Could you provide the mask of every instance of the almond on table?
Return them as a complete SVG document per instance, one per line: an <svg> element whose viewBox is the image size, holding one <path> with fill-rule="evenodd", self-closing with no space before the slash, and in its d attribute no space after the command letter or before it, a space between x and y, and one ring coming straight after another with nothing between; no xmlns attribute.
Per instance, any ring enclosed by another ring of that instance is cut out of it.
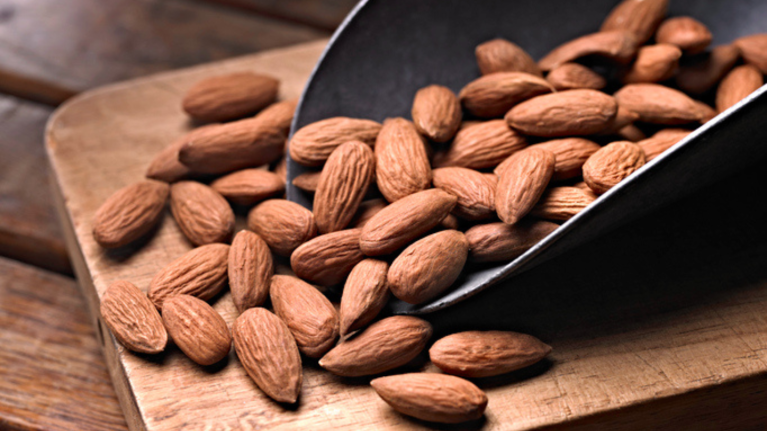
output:
<svg viewBox="0 0 767 431"><path fill-rule="evenodd" d="M161 317L154 305L140 289L128 281L117 281L110 285L101 298L100 311L102 318L117 340L128 349L135 352L149 354L161 353L165 348L168 341L168 336Z"/></svg>
<svg viewBox="0 0 767 431"><path fill-rule="evenodd" d="M169 298L163 303L162 312L163 322L174 342L188 357L198 364L206 366L214 364L225 358L229 353L232 341L228 326L221 316L207 303L195 297L181 294Z"/></svg>
<svg viewBox="0 0 767 431"><path fill-rule="evenodd" d="M206 121L225 121L240 118L258 111L274 102L277 96L280 81L270 76L247 72L239 72L231 74L211 77L200 81L187 91L182 103L184 110L193 118Z"/></svg>
<svg viewBox="0 0 767 431"><path fill-rule="evenodd" d="M165 183L153 180L144 180L118 190L103 203L94 216L92 232L94 238L99 245L106 248L117 248L128 244L140 238L149 232L160 221L170 190L169 186Z"/></svg>

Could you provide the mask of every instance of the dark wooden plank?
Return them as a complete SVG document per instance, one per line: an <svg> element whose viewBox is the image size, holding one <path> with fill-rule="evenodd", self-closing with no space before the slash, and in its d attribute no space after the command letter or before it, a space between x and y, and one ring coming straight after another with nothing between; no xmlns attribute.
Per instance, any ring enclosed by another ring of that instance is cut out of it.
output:
<svg viewBox="0 0 767 431"><path fill-rule="evenodd" d="M227 0L205 0L261 14L329 31L333 31L342 21L358 0Z"/></svg>
<svg viewBox="0 0 767 431"><path fill-rule="evenodd" d="M0 369L0 430L123 430L127 428L113 389L100 347L80 292L73 280L7 260L0 259Z"/></svg>

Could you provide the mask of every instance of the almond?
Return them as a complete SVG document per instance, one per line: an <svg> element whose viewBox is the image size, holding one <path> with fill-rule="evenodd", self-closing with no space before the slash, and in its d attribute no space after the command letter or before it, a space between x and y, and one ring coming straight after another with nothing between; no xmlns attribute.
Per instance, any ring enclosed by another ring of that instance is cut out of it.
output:
<svg viewBox="0 0 767 431"><path fill-rule="evenodd" d="M165 348L168 340L168 336L159 313L152 303L140 289L128 281L116 281L107 288L100 300L100 312L104 322L119 342L128 349L135 352L149 354L161 353Z"/></svg>
<svg viewBox="0 0 767 431"><path fill-rule="evenodd" d="M695 102L701 117L700 124L704 124L712 119L717 116L717 111L707 104L701 101L695 101Z"/></svg>
<svg viewBox="0 0 767 431"><path fill-rule="evenodd" d="M628 84L613 95L620 105L638 114L640 121L659 124L673 125L684 124L702 120L702 113L694 100L681 92L658 84L644 83L640 84Z"/></svg>
<svg viewBox="0 0 767 431"><path fill-rule="evenodd" d="M596 195L591 191L573 187L556 187L547 190L530 212L533 217L555 221L564 221L568 220L579 213L589 205L596 199Z"/></svg>
<svg viewBox="0 0 767 431"><path fill-rule="evenodd" d="M389 266L386 262L374 259L364 259L353 268L345 283L340 305L340 335L344 336L365 326L375 319L386 304L390 295L386 280Z"/></svg>
<svg viewBox="0 0 767 431"><path fill-rule="evenodd" d="M287 164L286 157L282 156L277 162L270 164L270 171L276 174L283 182L287 182Z"/></svg>
<svg viewBox="0 0 767 431"><path fill-rule="evenodd" d="M509 126L525 134L544 137L558 137L572 135L588 135L597 133L609 126L616 116L619 107L614 98L596 90L582 89L580 90L571 90L535 97L514 107L506 114L505 119Z"/></svg>
<svg viewBox="0 0 767 431"><path fill-rule="evenodd" d="M657 44L647 46L640 48L637 54L637 58L623 79L623 83L638 83L642 82L649 83L664 81L671 78L677 70L679 61L682 55L682 51L677 46L669 44Z"/></svg>
<svg viewBox="0 0 767 431"><path fill-rule="evenodd" d="M607 58L622 64L626 64L633 60L639 46L637 39L630 32L620 31L605 31L597 33L589 34L565 43L556 48L538 62L539 67L545 71L549 71L565 63L574 61L583 57L593 55Z"/></svg>
<svg viewBox="0 0 767 431"><path fill-rule="evenodd" d="M210 299L217 295L227 283L227 264L230 246L225 244L210 244L193 249L171 262L152 279L149 289L148 296L158 309L162 309L163 303L167 298L181 294L188 294L204 300Z"/></svg>
<svg viewBox="0 0 767 431"><path fill-rule="evenodd" d="M356 215L350 224L350 228L361 228L376 214L388 205L388 201L382 198L378 198L365 201L361 203Z"/></svg>
<svg viewBox="0 0 767 431"><path fill-rule="evenodd" d="M436 168L433 172L433 182L435 187L443 190L457 197L457 202L453 211L456 215L469 220L479 220L489 218L495 215L495 198L496 184L485 175L477 171L459 167Z"/></svg>
<svg viewBox="0 0 767 431"><path fill-rule="evenodd" d="M642 149L645 154L646 162L649 162L684 138L692 132L686 129L678 129L670 128L668 129L664 129L658 132L651 137L640 141L637 143Z"/></svg>
<svg viewBox="0 0 767 431"><path fill-rule="evenodd" d="M268 244L270 249L275 253L282 256L289 256L300 245L316 236L317 230L313 213L296 203L281 199L272 199L260 203L249 212L247 224L249 229L255 232Z"/></svg>
<svg viewBox="0 0 767 431"><path fill-rule="evenodd" d="M563 63L550 71L546 78L556 90L581 89L591 89L598 90L604 88L607 84L606 79L591 69L578 63Z"/></svg>
<svg viewBox="0 0 767 431"><path fill-rule="evenodd" d="M198 364L205 366L214 364L227 357L232 343L231 336L227 325L223 318L206 302L189 295L179 295L166 299L162 308L162 315L165 326L176 345L191 359Z"/></svg>
<svg viewBox="0 0 767 431"><path fill-rule="evenodd" d="M763 74L767 74L767 33L762 33L742 37L734 41L733 43L740 51L745 62L758 68Z"/></svg>
<svg viewBox="0 0 767 431"><path fill-rule="evenodd" d="M435 167L449 167L454 166L475 169L482 169L496 166L513 153L526 147L527 143L524 137L509 127L504 120L491 120L462 128L456 135L448 150L435 156Z"/></svg>
<svg viewBox="0 0 767 431"><path fill-rule="evenodd" d="M468 255L468 243L463 233L453 230L446 230L429 235L415 242L409 246L393 261L387 276L388 285L393 295L399 299L411 304L419 304L432 299L442 293L454 283L462 271Z"/></svg>
<svg viewBox="0 0 767 431"><path fill-rule="evenodd" d="M246 311L237 318L232 328L235 349L238 357L247 373L260 389L273 399L279 402L288 403L295 403L300 392L303 380L301 358L295 341L287 325L274 314L263 308L253 308Z"/></svg>
<svg viewBox="0 0 767 431"><path fill-rule="evenodd" d="M553 92L553 87L545 79L528 73L520 72L499 72L483 76L466 85L459 93L459 98L462 105L467 112L475 116L488 118L501 117L511 108L520 102L538 95Z"/></svg>
<svg viewBox="0 0 767 431"><path fill-rule="evenodd" d="M761 87L764 83L763 77L761 71L754 66L750 65L743 65L735 68L726 75L719 85L716 96L716 107L718 112L722 112L740 101Z"/></svg>
<svg viewBox="0 0 767 431"><path fill-rule="evenodd" d="M482 418L488 402L486 394L471 382L458 377L434 373L410 373L406 374L382 377L372 380L371 385L381 398L395 410L403 414L427 421L443 423L458 423Z"/></svg>
<svg viewBox="0 0 767 431"><path fill-rule="evenodd" d="M212 128L218 126L218 124L210 124L195 129L178 138L156 155L150 164L146 172L146 177L149 178L170 183L185 179L190 177L192 173L190 169L179 161L179 151L185 145L188 140L195 140L199 135Z"/></svg>
<svg viewBox="0 0 767 431"><path fill-rule="evenodd" d="M126 245L138 239L148 233L161 219L169 191L169 186L165 183L153 180L143 180L118 190L104 202L96 212L93 221L93 237L98 244L106 248L114 248Z"/></svg>
<svg viewBox="0 0 767 431"><path fill-rule="evenodd" d="M402 118L393 118L385 121L376 141L375 155L376 175L377 185L383 195L390 203L409 195L428 188L431 184L432 174L426 149L425 144L412 123Z"/></svg>
<svg viewBox="0 0 767 431"><path fill-rule="evenodd" d="M542 77L542 72L538 66L529 54L517 45L504 39L498 38L483 43L477 46L475 51L478 67L483 75L499 72L523 72Z"/></svg>
<svg viewBox="0 0 767 431"><path fill-rule="evenodd" d="M632 142L637 142L641 140L647 138L643 131L636 126L632 124L624 127L617 131L615 135L617 137L620 139Z"/></svg>
<svg viewBox="0 0 767 431"><path fill-rule="evenodd" d="M234 214L230 206L222 196L210 187L198 182L188 181L182 181L172 185L170 202L172 213L179 227L186 237L195 245L201 245L218 242L225 242L230 239L234 229Z"/></svg>
<svg viewBox="0 0 767 431"><path fill-rule="evenodd" d="M633 125L633 123L639 119L639 115L624 107L619 105L616 116L615 117L606 128L599 132L598 135L607 136L618 134L621 130L627 126Z"/></svg>
<svg viewBox="0 0 767 431"><path fill-rule="evenodd" d="M509 262L521 255L559 227L559 225L547 221L529 220L523 220L514 225L499 222L474 226L466 231L465 235L469 244L471 259L476 262Z"/></svg>
<svg viewBox="0 0 767 431"><path fill-rule="evenodd" d="M654 35L656 30L664 18L668 8L668 0L623 0L616 6L612 10L601 26L601 31L610 31L621 30L631 32L635 37L638 43L642 44L646 42Z"/></svg>
<svg viewBox="0 0 767 431"><path fill-rule="evenodd" d="M582 138L565 138L544 142L533 146L530 148L540 148L549 151L555 155L555 162L554 173L552 177L552 181L557 181L575 178L581 175L581 169L586 160L601 147L592 141ZM498 175L504 169L506 165L499 165L495 171Z"/></svg>
<svg viewBox="0 0 767 431"><path fill-rule="evenodd" d="M365 258L360 248L360 239L361 229L349 229L321 235L299 246L292 254L290 259L291 267L298 277L323 286L331 286L342 282L357 263Z"/></svg>
<svg viewBox="0 0 767 431"><path fill-rule="evenodd" d="M252 205L266 199L282 195L285 190L285 183L277 174L261 169L245 169L224 176L212 182L211 187L217 192L235 204L244 205Z"/></svg>
<svg viewBox="0 0 767 431"><path fill-rule="evenodd" d="M656 36L657 43L662 43L676 45L686 53L691 55L703 52L712 41L712 34L705 25L690 17L678 17L670 18L662 22L657 31Z"/></svg>
<svg viewBox="0 0 767 431"><path fill-rule="evenodd" d="M451 139L455 134L460 126L462 117L461 106L456 96L449 88L438 85L432 85L421 89L415 95L411 113L415 126L420 133L435 142L443 143Z"/></svg>
<svg viewBox="0 0 767 431"><path fill-rule="evenodd" d="M302 174L295 177L292 182L293 185L306 192L314 193L316 192L321 174L321 172L307 172Z"/></svg>
<svg viewBox="0 0 767 431"><path fill-rule="evenodd" d="M342 342L332 349L319 361L319 365L329 371L340 376L355 377L377 374L403 366L415 358L426 346L428 341L432 334L432 327L427 321L411 316L392 316L374 323L353 337Z"/></svg>
<svg viewBox="0 0 767 431"><path fill-rule="evenodd" d="M734 45L723 45L713 48L709 54L700 56L693 57L691 61L681 67L676 77L676 84L683 92L694 94L701 94L712 88L733 67L740 57L740 49Z"/></svg>
<svg viewBox="0 0 767 431"><path fill-rule="evenodd" d="M591 156L586 162L583 167L583 176L585 181L588 185L595 193L600 194L604 193L637 170L645 164L645 155L640 146L631 142L623 141L618 141L610 144L602 148Z"/></svg>
<svg viewBox="0 0 767 431"><path fill-rule="evenodd" d="M295 132L289 144L290 157L296 162L306 166L318 166L323 164L336 147L344 143L353 140L360 141L372 146L381 128L381 124L370 120L359 119L344 117L333 117L307 125Z"/></svg>
<svg viewBox="0 0 767 431"><path fill-rule="evenodd" d="M514 224L524 217L537 202L545 190L553 175L556 159L553 153L545 149L530 147L511 156L508 162L504 162L506 166L500 174L496 195L496 210L501 220L508 224Z"/></svg>
<svg viewBox="0 0 767 431"><path fill-rule="evenodd" d="M467 331L450 335L442 338L433 344L429 351L430 359L438 368L447 373L470 378L489 377L504 374L524 368L539 362L551 352L551 347L532 336L515 332L499 331Z"/></svg>
<svg viewBox="0 0 767 431"><path fill-rule="evenodd" d="M279 80L269 76L246 72L240 72L211 77L200 81L188 90L182 102L183 109L193 118L204 121L225 121L244 117L262 109L275 101L279 87Z"/></svg>
<svg viewBox="0 0 767 431"><path fill-rule="evenodd" d="M298 98L294 98L275 103L267 107L256 116L262 124L269 125L275 129L283 132L286 137L290 129L298 102Z"/></svg>
<svg viewBox="0 0 767 431"><path fill-rule="evenodd" d="M264 304L268 296L272 277L274 270L274 266L271 253L267 244L262 238L255 233L244 230L237 233L230 247L228 258L228 278L233 301L237 309L241 313L247 309Z"/></svg>
<svg viewBox="0 0 767 431"><path fill-rule="evenodd" d="M460 230L460 221L454 214L449 214L443 218L440 222L436 229L437 230L449 229L454 230Z"/></svg>
<svg viewBox="0 0 767 431"><path fill-rule="evenodd" d="M457 201L456 197L442 190L436 189L430 189L406 197L385 207L375 215L363 226L360 238L360 247L363 253L369 256L375 256L388 254L398 250L434 227L448 214L453 210Z"/></svg>
<svg viewBox="0 0 767 431"><path fill-rule="evenodd" d="M272 279L270 294L274 311L287 325L296 341L299 351L312 358L318 358L325 354L334 344L339 333L339 322L338 315L334 307L326 297L314 287L295 277L283 275L275 275Z"/></svg>
<svg viewBox="0 0 767 431"><path fill-rule="evenodd" d="M315 195L313 208L316 224L320 233L327 233L337 231L346 227L352 220L373 179L375 167L375 157L370 147L360 141L352 141L341 145L333 151L322 170Z"/></svg>

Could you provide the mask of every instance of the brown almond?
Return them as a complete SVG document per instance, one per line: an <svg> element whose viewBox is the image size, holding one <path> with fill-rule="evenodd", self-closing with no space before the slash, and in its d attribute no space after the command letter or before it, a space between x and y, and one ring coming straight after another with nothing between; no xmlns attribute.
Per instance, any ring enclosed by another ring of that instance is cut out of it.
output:
<svg viewBox="0 0 767 431"><path fill-rule="evenodd" d="M663 20L667 12L668 6L668 0L623 0L614 7L601 26L601 31L610 31L621 30L631 32L640 44L647 42L655 33L658 27Z"/></svg>
<svg viewBox="0 0 767 431"><path fill-rule="evenodd" d="M279 88L279 80L269 76L247 72L238 72L225 75L216 76L204 79L198 82L186 92L182 102L183 110L195 119L205 121L225 121L244 117L262 109L275 101Z"/></svg>
<svg viewBox="0 0 767 431"><path fill-rule="evenodd" d="M680 129L670 128L668 129L664 129L658 132L651 137L637 142L645 154L646 162L650 161L657 157L661 154L691 133L691 131L686 129Z"/></svg>
<svg viewBox="0 0 767 431"><path fill-rule="evenodd" d="M712 35L708 28L700 22L690 17L685 16L666 19L659 27L656 34L656 40L658 43L671 44L677 46L687 54L691 55L703 52L710 44L712 40Z"/></svg>
<svg viewBox="0 0 767 431"><path fill-rule="evenodd" d="M453 230L459 230L461 225L459 220L454 214L449 214L443 218L440 222L436 229L439 230L446 230L444 229Z"/></svg>
<svg viewBox="0 0 767 431"><path fill-rule="evenodd" d="M220 194L210 187L198 182L188 181L181 181L172 185L170 201L172 213L179 227L186 237L195 245L201 245L219 242L226 242L231 238L234 228L234 214L229 204Z"/></svg>
<svg viewBox="0 0 767 431"><path fill-rule="evenodd" d="M179 161L179 151L185 145L188 140L194 140L199 135L209 129L218 126L218 124L210 124L195 129L178 138L160 152L154 157L147 170L145 177L170 183L189 178L192 174L190 169Z"/></svg>
<svg viewBox="0 0 767 431"><path fill-rule="evenodd" d="M98 244L106 248L114 248L126 245L140 238L149 232L161 219L169 191L169 186L165 183L153 180L143 180L118 190L101 205L95 214L93 221L93 237Z"/></svg>
<svg viewBox="0 0 767 431"><path fill-rule="evenodd" d="M532 336L515 332L503 331L468 331L452 334L442 338L433 344L429 351L431 361L439 368L446 373L464 377L475 378L496 376L518 370L534 364L546 357L552 351L551 347Z"/></svg>
<svg viewBox="0 0 767 431"><path fill-rule="evenodd" d="M454 166L475 169L482 169L496 166L512 154L526 147L527 143L525 137L510 128L505 120L490 120L461 128L455 137L448 150L435 156L434 167L449 167Z"/></svg>
<svg viewBox="0 0 767 431"><path fill-rule="evenodd" d="M268 244L270 249L275 253L282 256L289 256L297 247L316 236L317 230L313 213L300 205L283 199L272 199L260 203L249 212L247 224L249 229L255 232Z"/></svg>
<svg viewBox="0 0 767 431"><path fill-rule="evenodd" d="M474 262L508 262L513 260L535 245L559 227L559 225L546 221L525 219L514 225L498 222L474 226L466 231L465 235L469 243L470 257Z"/></svg>
<svg viewBox="0 0 767 431"><path fill-rule="evenodd" d="M701 101L695 101L695 102L700 114L701 118L700 123L704 124L712 119L717 116L717 111L713 108L707 104Z"/></svg>
<svg viewBox="0 0 767 431"><path fill-rule="evenodd" d="M306 192L314 193L316 192L321 174L321 170L317 172L307 172L297 176L293 179L292 184L302 190Z"/></svg>
<svg viewBox="0 0 767 431"><path fill-rule="evenodd" d="M150 284L148 296L158 309L162 309L163 303L167 298L181 294L188 294L204 300L210 299L217 295L227 283L227 265L230 246L225 244L208 244L191 250L170 263L153 278Z"/></svg>
<svg viewBox="0 0 767 431"><path fill-rule="evenodd" d="M445 230L427 236L415 242L406 248L393 262L389 270L387 277L389 288L394 296L401 300L411 304L419 304L433 299L442 293L452 285L461 273L468 255L468 243L463 233L455 230Z"/></svg>
<svg viewBox="0 0 767 431"><path fill-rule="evenodd" d="M568 220L583 210L595 200L597 196L591 191L573 187L555 187L547 190L530 212L531 216L547 220L558 221L564 221Z"/></svg>
<svg viewBox="0 0 767 431"><path fill-rule="evenodd" d="M284 275L275 275L272 279L270 293L272 305L275 313L286 323L292 334L300 351L309 357L318 358L325 354L335 343L339 333L339 322L338 315L333 305L318 289L295 277Z"/></svg>
<svg viewBox="0 0 767 431"><path fill-rule="evenodd" d="M599 90L603 88L607 85L606 79L591 69L578 63L564 63L550 70L546 78L557 91L572 89L590 89Z"/></svg>
<svg viewBox="0 0 767 431"><path fill-rule="evenodd" d="M285 183L277 174L261 169L245 169L224 176L212 182L211 187L217 192L227 199L236 204L243 205L251 205L266 199L282 195L285 190Z"/></svg>
<svg viewBox="0 0 767 431"><path fill-rule="evenodd" d="M353 218L373 179L376 164L373 152L368 145L358 141L352 141L341 145L330 155L321 173L314 199L313 209L317 226L320 233L326 233L338 231L347 227Z"/></svg>
<svg viewBox="0 0 767 431"><path fill-rule="evenodd" d="M412 360L426 347L427 343L433 332L432 327L427 321L411 316L394 316L386 318L374 323L353 337L342 342L332 349L319 361L319 365L329 371L340 376L355 377L377 374L403 366Z"/></svg>
<svg viewBox="0 0 767 431"><path fill-rule="evenodd" d="M426 149L425 144L412 123L402 118L392 118L386 120L377 138L375 152L376 180L378 187L383 195L389 202L393 202L404 197L428 188L431 184L432 174Z"/></svg>
<svg viewBox="0 0 767 431"><path fill-rule="evenodd" d="M715 86L729 70L731 70L740 57L740 49L733 44L729 45L721 45L713 48L709 54L692 57L691 61L686 63L681 66L675 80L678 88L687 93L698 95L704 93Z"/></svg>
<svg viewBox="0 0 767 431"><path fill-rule="evenodd" d="M364 259L353 268L345 283L340 305L340 335L344 336L365 326L373 321L387 303L390 293L386 280L389 265L384 261L373 259Z"/></svg>
<svg viewBox="0 0 767 431"><path fill-rule="evenodd" d="M274 270L274 265L270 251L266 242L254 232L242 230L235 236L230 248L228 259L228 278L233 301L237 309L241 313L247 309L264 304L269 294L269 288Z"/></svg>
<svg viewBox="0 0 767 431"><path fill-rule="evenodd" d="M430 85L419 90L415 96L411 112L414 124L418 132L435 142L443 143L451 139L455 134L460 126L462 117L461 106L455 94L449 88L438 85Z"/></svg>
<svg viewBox="0 0 767 431"><path fill-rule="evenodd" d="M680 91L657 84L650 83L628 84L613 95L620 105L638 114L640 121L651 123L671 125L683 124L700 121L703 116L695 101Z"/></svg>
<svg viewBox="0 0 767 431"><path fill-rule="evenodd" d="M554 173L552 177L552 181L557 181L575 178L581 175L581 169L586 160L595 152L602 147L590 140L582 138L566 138L548 141L532 146L532 148L540 148L549 151L555 155L555 162ZM499 175L506 166L506 165L499 165L495 171Z"/></svg>
<svg viewBox="0 0 767 431"><path fill-rule="evenodd" d="M632 124L629 125L625 126L616 132L615 136L620 139L632 142L637 142L641 140L647 138L643 131L636 126Z"/></svg>
<svg viewBox="0 0 767 431"><path fill-rule="evenodd" d="M625 31L605 31L586 35L567 42L554 49L537 63L543 71L549 71L565 63L571 62L586 56L596 56L608 58L618 63L626 64L632 61L639 46L637 39L630 33Z"/></svg>
<svg viewBox="0 0 767 431"><path fill-rule="evenodd" d="M360 248L365 255L372 256L385 255L398 250L436 226L443 218L453 210L457 201L456 197L440 189L429 189L406 197L385 207L375 215L363 226L360 238Z"/></svg>
<svg viewBox="0 0 767 431"><path fill-rule="evenodd" d="M168 336L159 313L153 304L139 288L127 281L116 281L107 288L100 300L100 312L104 322L119 342L128 349L135 352L149 354L161 353L165 348L168 340Z"/></svg>
<svg viewBox="0 0 767 431"><path fill-rule="evenodd" d="M529 54L517 45L504 39L498 38L483 43L477 46L475 50L475 54L478 66L483 75L499 72L523 72L542 77L542 72L536 63Z"/></svg>
<svg viewBox="0 0 767 431"><path fill-rule="evenodd" d="M163 322L174 342L188 357L198 364L205 366L215 364L228 356L232 342L230 333L227 325L223 318L207 303L190 295L178 295L167 299L164 303L162 309Z"/></svg>
<svg viewBox="0 0 767 431"><path fill-rule="evenodd" d="M513 108L506 114L505 119L509 126L525 134L544 137L559 137L577 135L588 135L598 133L608 127L616 116L618 109L618 104L614 98L597 90L581 89L564 91L536 97L521 103Z"/></svg>
<svg viewBox="0 0 767 431"><path fill-rule="evenodd" d="M289 132L298 102L298 98L294 98L275 103L262 110L256 117L261 123L269 125L274 128L283 132L286 137Z"/></svg>
<svg viewBox="0 0 767 431"><path fill-rule="evenodd" d="M716 107L718 112L722 112L740 101L761 87L764 83L762 72L754 66L750 65L743 65L735 68L727 74L721 82L717 90L716 99Z"/></svg>
<svg viewBox="0 0 767 431"><path fill-rule="evenodd" d="M343 282L346 277L355 265L365 258L360 248L360 239L361 229L348 229L321 235L308 241L297 248L292 254L290 258L291 267L298 277L323 286L330 286Z"/></svg>
<svg viewBox="0 0 767 431"><path fill-rule="evenodd" d="M333 117L304 126L294 133L289 145L289 150L291 159L305 166L319 166L325 162L335 148L344 143L353 140L360 141L372 146L381 128L381 124L370 120L341 117Z"/></svg>
<svg viewBox="0 0 767 431"><path fill-rule="evenodd" d="M508 224L514 224L524 217L538 201L548 185L553 175L556 159L553 153L544 149L533 147L513 154L500 175L496 193L496 211L501 220Z"/></svg>
<svg viewBox="0 0 767 431"><path fill-rule="evenodd" d="M639 119L639 115L622 106L619 105L616 116L615 117L606 128L599 132L598 135L603 136L607 135L607 136L619 134L620 130L628 126L633 125L633 123Z"/></svg>
<svg viewBox="0 0 767 431"><path fill-rule="evenodd" d="M362 228L372 217L389 204L385 199L377 198L362 202L354 218L350 224L350 228Z"/></svg>
<svg viewBox="0 0 767 431"><path fill-rule="evenodd" d="M489 218L495 215L495 198L496 184L488 179L486 175L474 170L460 167L437 168L433 172L433 182L435 187L443 190L457 197L457 203L453 211L457 215L468 220L479 220Z"/></svg>
<svg viewBox="0 0 767 431"><path fill-rule="evenodd" d="M767 74L767 33L761 33L742 37L734 41L733 43L740 51L745 62L758 68L763 74Z"/></svg>
<svg viewBox="0 0 767 431"><path fill-rule="evenodd" d="M670 44L659 44L646 46L639 49L636 59L623 79L623 83L650 83L664 81L671 78L675 73L678 68L679 60L682 56L682 52L677 46Z"/></svg>
<svg viewBox="0 0 767 431"><path fill-rule="evenodd" d="M645 164L645 155L641 147L631 142L623 141L614 142L602 148L591 156L586 162L583 167L583 176L585 181L595 193L601 194L606 192Z"/></svg>
<svg viewBox="0 0 767 431"><path fill-rule="evenodd" d="M538 95L552 92L553 88L549 82L538 76L522 72L499 72L483 76L466 85L459 93L459 98L462 105L467 112L478 117L490 118L503 116L509 109L520 102Z"/></svg>
<svg viewBox="0 0 767 431"><path fill-rule="evenodd" d="M301 358L295 341L287 325L278 317L264 308L253 308L246 311L237 318L232 328L235 349L238 357L248 375L267 395L278 402L289 403L295 403L300 392L303 380Z"/></svg>

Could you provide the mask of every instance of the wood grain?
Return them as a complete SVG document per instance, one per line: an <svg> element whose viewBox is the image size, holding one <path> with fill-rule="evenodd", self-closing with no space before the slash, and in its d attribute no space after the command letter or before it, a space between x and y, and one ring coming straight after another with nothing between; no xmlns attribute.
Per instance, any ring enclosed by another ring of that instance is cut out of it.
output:
<svg viewBox="0 0 767 431"><path fill-rule="evenodd" d="M207 1L229 6L264 15L333 32L358 1L353 0L236 0L205 0Z"/></svg>
<svg viewBox="0 0 767 431"><path fill-rule="evenodd" d="M84 302L75 282L70 279L0 258L0 346L0 420L0 428L6 430L123 430L127 429L108 374L97 338Z"/></svg>

